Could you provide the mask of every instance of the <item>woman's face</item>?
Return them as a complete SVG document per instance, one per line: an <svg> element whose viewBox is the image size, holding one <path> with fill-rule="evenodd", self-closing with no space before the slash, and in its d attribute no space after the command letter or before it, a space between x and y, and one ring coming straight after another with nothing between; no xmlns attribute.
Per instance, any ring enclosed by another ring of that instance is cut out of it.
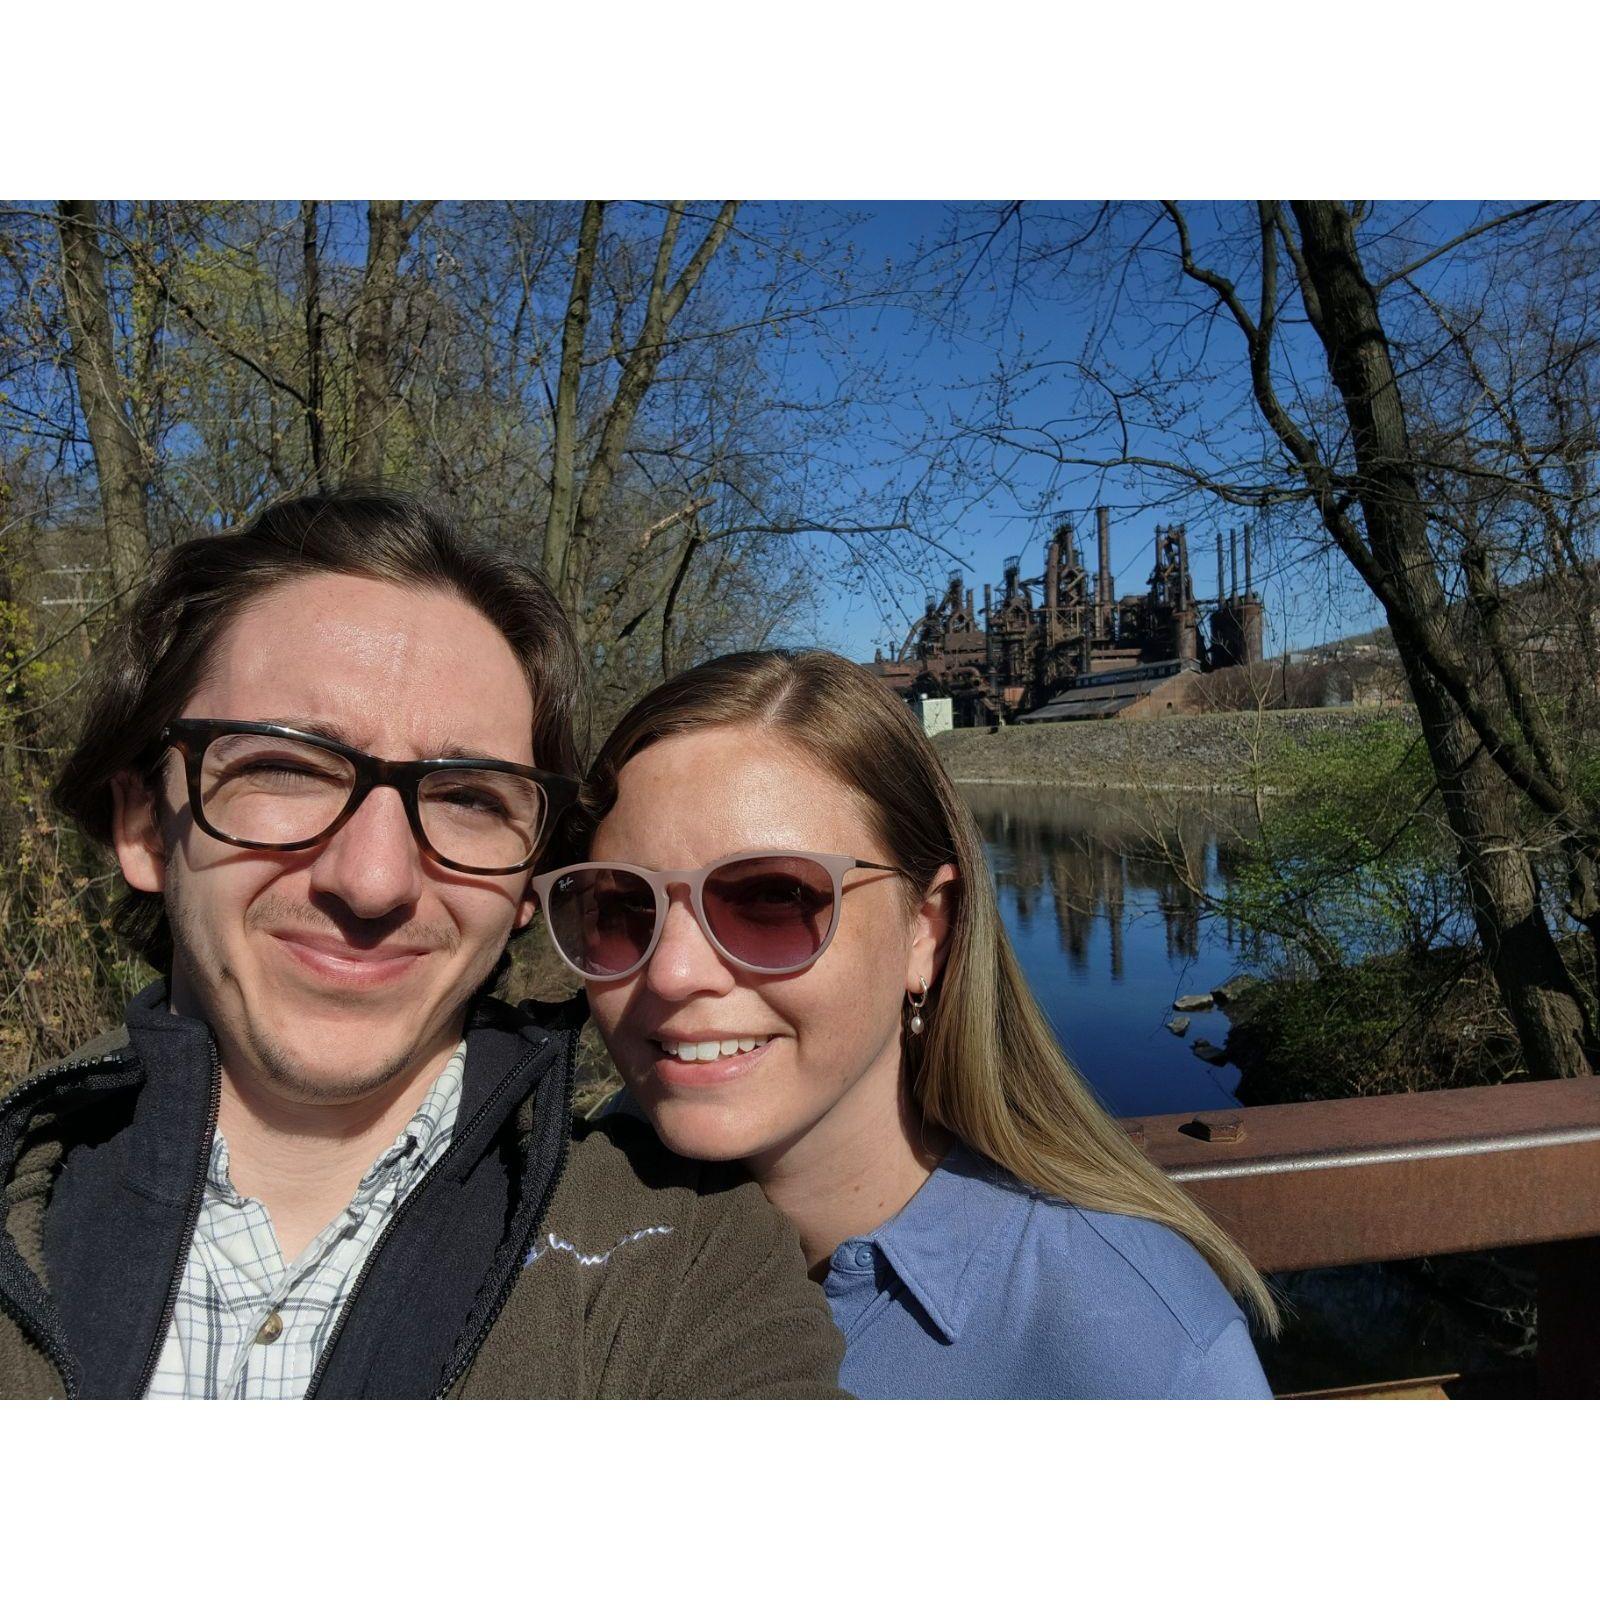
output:
<svg viewBox="0 0 1600 1600"><path fill-rule="evenodd" d="M856 868L846 874L834 937L818 961L798 973L765 977L730 965L707 939L690 910L686 888L674 885L659 944L645 967L628 979L588 984L592 1012L618 1069L666 1144L681 1154L704 1159L772 1159L808 1140L869 1139L896 1110L904 997L935 971L928 917L908 909L905 880L888 872ZM868 826L853 794L791 745L758 728L736 726L668 737L632 758L620 772L617 802L595 834L590 857L660 870L696 868L737 852L805 850L884 862L887 849ZM756 1048L710 1061L683 1062L674 1046L724 1040L758 1041Z"/></svg>

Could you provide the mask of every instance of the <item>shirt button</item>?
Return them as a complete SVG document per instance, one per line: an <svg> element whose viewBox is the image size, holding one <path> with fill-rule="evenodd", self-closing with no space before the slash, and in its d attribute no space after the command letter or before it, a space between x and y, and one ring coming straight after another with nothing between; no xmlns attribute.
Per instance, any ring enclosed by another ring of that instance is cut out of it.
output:
<svg viewBox="0 0 1600 1600"><path fill-rule="evenodd" d="M873 1250L871 1245L862 1245L855 1248L853 1256L854 1263L857 1267L864 1268L870 1267L873 1262Z"/></svg>
<svg viewBox="0 0 1600 1600"><path fill-rule="evenodd" d="M256 1334L254 1342L259 1345L269 1345L276 1341L283 1331L283 1319L275 1309L264 1321Z"/></svg>

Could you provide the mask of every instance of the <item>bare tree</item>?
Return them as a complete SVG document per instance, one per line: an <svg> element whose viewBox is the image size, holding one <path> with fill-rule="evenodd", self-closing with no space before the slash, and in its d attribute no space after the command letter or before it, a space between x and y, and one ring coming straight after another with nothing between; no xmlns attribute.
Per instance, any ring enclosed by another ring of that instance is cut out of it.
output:
<svg viewBox="0 0 1600 1600"><path fill-rule="evenodd" d="M549 497L543 544L543 566L560 591L567 583L569 556L577 514L577 427L585 344L605 202L590 200L584 204L562 334L560 365L556 386Z"/></svg>
<svg viewBox="0 0 1600 1600"><path fill-rule="evenodd" d="M324 411L324 315L321 287L321 268L317 202L301 201L303 249L307 377L304 408L308 442L314 475L319 488L325 491L331 488Z"/></svg>
<svg viewBox="0 0 1600 1600"><path fill-rule="evenodd" d="M1252 347L1252 379L1258 405L1311 487L1324 527L1382 604L1415 697L1446 810L1454 829L1481 942L1515 1024L1532 1076L1558 1076L1587 1072L1600 1055L1585 999L1560 957L1541 903L1540 885L1531 852L1521 845L1510 783L1533 776L1526 743L1509 720L1490 707L1452 634L1401 392L1371 281L1364 271L1349 209L1337 202L1294 202L1299 249L1278 205L1261 203L1264 328L1229 305ZM1322 344L1348 421L1354 472L1336 475L1279 402L1260 349L1271 337L1279 238L1300 279L1301 303ZM1185 272L1204 274L1185 250ZM1569 805L1552 793L1557 813Z"/></svg>
<svg viewBox="0 0 1600 1600"><path fill-rule="evenodd" d="M63 297L70 336L71 365L94 457L114 593L124 592L135 583L149 560L150 536L147 505L150 486L144 451L136 434L129 399L117 362L106 262L100 243L100 216L97 201L71 200L58 202Z"/></svg>
<svg viewBox="0 0 1600 1600"><path fill-rule="evenodd" d="M673 276L674 256L688 206L683 201L670 203L663 222L636 332L630 339L622 331L629 307L618 305L608 357L619 365L616 384L598 429L598 437L582 469L582 488L574 489L578 478L576 416L584 365L590 304L604 204L592 201L585 204L563 334L560 372L558 378L550 502L544 545L545 568L563 601L575 615L580 594L576 575L605 510L642 403L659 370L669 332L731 229L738 203L725 201L704 231L684 266Z"/></svg>
<svg viewBox="0 0 1600 1600"><path fill-rule="evenodd" d="M394 338L401 288L400 263L417 229L436 202L419 202L407 211L401 201L370 201L366 263L354 320L354 402L348 475L359 483L376 484L384 477L386 431L397 402L394 395L396 360Z"/></svg>
<svg viewBox="0 0 1600 1600"><path fill-rule="evenodd" d="M1496 575L1481 540L1443 547L1435 477L1445 468L1435 427L1425 439L1413 435L1412 417L1442 399L1440 355L1452 342L1436 321L1424 337L1408 324L1401 357L1383 297L1407 293L1424 267L1499 238L1558 223L1564 211L1536 206L1495 212L1453 237L1414 249L1400 227L1379 240L1394 266L1370 272L1357 233L1366 210L1328 201L1265 202L1231 209L1199 237L1190 207L1130 208L1126 233L1106 209L1061 223L1031 257L1040 272L1093 277L1100 311L1080 356L1019 371L968 437L1067 466L1139 472L1176 494L1236 506L1307 508L1320 535L1381 604L1418 711L1482 945L1534 1076L1582 1075L1600 1061L1593 995L1557 947L1543 893L1539 856L1553 838L1571 865L1570 908L1600 951L1600 817L1571 780L1522 660L1495 624ZM1551 446L1521 447L1522 492L1535 504L1573 508L1572 488L1552 485L1550 464L1587 462L1592 451ZM1479 386L1457 401L1454 435L1482 434L1492 421L1501 477L1518 470L1516 435ZM1221 424L1213 395L1199 398L1200 385L1226 383L1230 347L1243 355L1236 372L1263 438ZM1028 382L1055 396L1060 370L1075 378L1079 402L1068 420L1029 427L1017 398ZM1136 300L1149 332L1135 367L1125 323ZM1544 824L1529 830L1528 807Z"/></svg>
<svg viewBox="0 0 1600 1600"><path fill-rule="evenodd" d="M125 303L113 328L113 357L139 391L135 423L148 436L152 538L181 538L197 527L234 524L272 496L350 478L394 482L443 496L483 535L545 561L584 632L602 698L624 699L683 661L804 625L826 583L915 561L922 523L855 470L863 419L889 388L884 374L850 342L848 318L889 304L904 288L897 270L863 268L847 243L854 216L814 207L623 203L298 202L152 202L103 213L99 227ZM40 273L37 236L56 219L19 206L0 218L0 376L7 380L0 435L22 441L38 471L40 438L58 440L59 463L45 466L69 497L81 421L57 371L58 285Z"/></svg>

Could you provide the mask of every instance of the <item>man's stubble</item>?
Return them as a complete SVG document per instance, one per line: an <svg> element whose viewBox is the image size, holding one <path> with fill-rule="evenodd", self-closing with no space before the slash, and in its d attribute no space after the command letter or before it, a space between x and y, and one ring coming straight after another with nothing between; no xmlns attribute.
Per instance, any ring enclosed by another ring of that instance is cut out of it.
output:
<svg viewBox="0 0 1600 1600"><path fill-rule="evenodd" d="M217 1019L209 1014L208 997L237 996L234 1012L242 1025L242 1036L236 1042L264 1081L283 1098L307 1105L351 1104L377 1094L400 1078L428 1064L424 1040L413 1038L390 1053L351 1072L331 1071L327 1059L307 1060L282 1038L259 1027L254 1009L244 1002L244 986L225 959L221 942L211 939L201 918L190 910L182 889L182 870L168 873L163 898L173 941L175 978L185 968L184 981L214 1035L220 1035ZM304 903L268 894L253 902L243 918L247 932L271 926L300 925L332 932L332 923ZM452 1010L462 1009L494 971L504 948L489 950L463 975ZM407 923L407 933L448 954L460 945L455 928ZM217 951L215 964L204 961L203 952Z"/></svg>

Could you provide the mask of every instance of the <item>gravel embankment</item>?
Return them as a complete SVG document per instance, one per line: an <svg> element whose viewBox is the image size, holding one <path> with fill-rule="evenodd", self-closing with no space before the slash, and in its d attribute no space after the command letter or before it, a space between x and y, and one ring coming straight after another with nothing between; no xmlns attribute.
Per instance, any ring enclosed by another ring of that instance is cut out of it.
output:
<svg viewBox="0 0 1600 1600"><path fill-rule="evenodd" d="M1075 724L954 730L936 737L934 744L950 776L961 783L1025 783L1078 788L1183 790L1205 792L1238 792L1250 789L1245 774L1253 763L1271 757L1275 749L1313 735L1345 731L1379 717L1416 724L1412 708L1342 708L1257 713L1252 711Z"/></svg>

